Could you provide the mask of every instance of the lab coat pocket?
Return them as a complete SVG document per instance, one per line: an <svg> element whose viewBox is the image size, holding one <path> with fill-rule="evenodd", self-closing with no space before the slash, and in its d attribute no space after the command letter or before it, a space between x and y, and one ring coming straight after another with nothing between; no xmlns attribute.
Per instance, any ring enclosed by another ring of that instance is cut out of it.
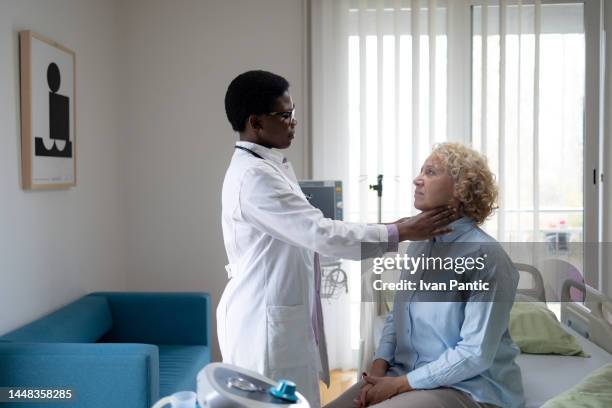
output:
<svg viewBox="0 0 612 408"><path fill-rule="evenodd" d="M312 331L310 316L305 305L300 305L296 306L267 306L267 352L269 368L273 370L277 369L302 366L306 365L313 357L314 353L313 340L311 335Z"/></svg>

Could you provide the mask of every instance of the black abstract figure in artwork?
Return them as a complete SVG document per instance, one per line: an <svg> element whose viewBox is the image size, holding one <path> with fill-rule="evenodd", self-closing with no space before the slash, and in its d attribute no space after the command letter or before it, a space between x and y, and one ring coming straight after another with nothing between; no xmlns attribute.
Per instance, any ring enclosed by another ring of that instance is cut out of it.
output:
<svg viewBox="0 0 612 408"><path fill-rule="evenodd" d="M72 143L69 139L70 128L69 97L57 93L60 87L61 79L59 68L54 62L48 65L47 74L47 80L50 91L49 94L49 135L53 142L53 146L48 150L44 143L42 137L35 137L35 155L40 156L70 158L72 157ZM56 142L58 140L66 141L63 150L59 149Z"/></svg>

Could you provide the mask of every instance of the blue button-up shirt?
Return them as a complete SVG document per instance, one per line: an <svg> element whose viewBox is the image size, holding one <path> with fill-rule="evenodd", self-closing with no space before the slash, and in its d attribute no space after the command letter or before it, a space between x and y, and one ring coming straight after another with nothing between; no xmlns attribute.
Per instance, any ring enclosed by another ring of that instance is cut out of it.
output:
<svg viewBox="0 0 612 408"><path fill-rule="evenodd" d="M407 375L409 384L415 389L433 389L441 387L451 387L467 393L476 401L504 407L523 407L525 403L520 369L514 360L519 350L510 337L508 329L509 315L513 303L507 299L514 297L519 275L512 262L503 249L496 241L475 225L472 219L465 217L452 223L453 231L432 240L412 243L407 252L408 256L418 256L424 252L431 254L438 242L445 243L451 256L465 256L467 251L473 256L486 252L484 271L480 273L489 281L494 281L501 277L506 280L503 300L496 300L495 296L486 301L469 299L455 302L428 302L396 293L393 310L387 317L375 358L385 359L390 365L389 375ZM467 242L474 244L456 244Z"/></svg>

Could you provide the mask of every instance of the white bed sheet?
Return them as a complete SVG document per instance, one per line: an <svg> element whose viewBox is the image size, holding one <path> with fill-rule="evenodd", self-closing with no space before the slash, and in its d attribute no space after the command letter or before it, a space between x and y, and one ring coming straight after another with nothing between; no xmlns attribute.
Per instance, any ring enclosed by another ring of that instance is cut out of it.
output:
<svg viewBox="0 0 612 408"><path fill-rule="evenodd" d="M516 361L521 368L524 389L527 401L526 408L540 407L544 402L576 385L590 373L607 364L612 363L612 355L580 335L565 325L565 330L575 336L585 352L592 356L589 358L569 356L549 355L519 354Z"/></svg>

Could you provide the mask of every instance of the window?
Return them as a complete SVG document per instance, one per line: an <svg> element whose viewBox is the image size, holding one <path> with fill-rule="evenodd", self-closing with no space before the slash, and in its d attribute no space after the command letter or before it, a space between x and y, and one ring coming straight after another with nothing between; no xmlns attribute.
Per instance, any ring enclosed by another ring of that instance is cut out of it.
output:
<svg viewBox="0 0 612 408"><path fill-rule="evenodd" d="M533 4L509 5L502 11L499 5L477 5L472 8L472 124L473 146L484 152L488 157L500 184L500 210L485 228L500 240L509 242L552 241L583 242L583 189L585 62L584 12L582 3L548 3L538 8Z"/></svg>

